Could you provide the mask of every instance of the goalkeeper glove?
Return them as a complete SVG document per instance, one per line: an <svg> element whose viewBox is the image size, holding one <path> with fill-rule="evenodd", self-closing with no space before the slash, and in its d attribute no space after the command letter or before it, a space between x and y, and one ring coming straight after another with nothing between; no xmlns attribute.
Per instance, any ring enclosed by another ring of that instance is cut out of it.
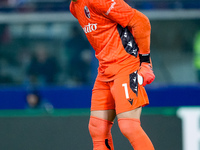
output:
<svg viewBox="0 0 200 150"><path fill-rule="evenodd" d="M146 84L150 84L154 81L155 77L155 76L152 69L152 64L150 62L150 54L145 54L145 55L143 54L138 55L140 56L140 63L141 63L140 67L138 71L138 74L143 77L143 84L141 85L145 86Z"/></svg>

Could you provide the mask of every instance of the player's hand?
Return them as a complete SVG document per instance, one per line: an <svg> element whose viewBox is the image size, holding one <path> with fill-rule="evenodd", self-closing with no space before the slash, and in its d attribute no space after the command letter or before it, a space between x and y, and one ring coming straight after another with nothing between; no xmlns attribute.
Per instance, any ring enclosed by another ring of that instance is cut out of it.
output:
<svg viewBox="0 0 200 150"><path fill-rule="evenodd" d="M141 65L138 71L138 74L143 77L143 81L142 85L145 86L146 84L150 84L154 81L155 77L155 76L152 69L152 65L150 63L146 63L145 62L141 63Z"/></svg>

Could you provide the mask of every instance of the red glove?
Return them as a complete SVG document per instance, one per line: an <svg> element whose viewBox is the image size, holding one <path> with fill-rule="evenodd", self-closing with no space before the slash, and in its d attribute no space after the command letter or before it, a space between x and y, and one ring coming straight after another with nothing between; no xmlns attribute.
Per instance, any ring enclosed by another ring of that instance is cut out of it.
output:
<svg viewBox="0 0 200 150"><path fill-rule="evenodd" d="M142 64L141 62L141 65L138 71L138 74L143 77L143 84L141 85L145 86L146 84L150 84L154 81L155 77L154 73L153 72L152 67L150 63L143 62Z"/></svg>

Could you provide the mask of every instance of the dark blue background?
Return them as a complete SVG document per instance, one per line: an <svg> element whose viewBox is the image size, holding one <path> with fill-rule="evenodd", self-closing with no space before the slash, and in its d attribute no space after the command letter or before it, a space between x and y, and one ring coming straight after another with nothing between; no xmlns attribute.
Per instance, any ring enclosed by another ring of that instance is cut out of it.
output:
<svg viewBox="0 0 200 150"><path fill-rule="evenodd" d="M174 107L181 106L193 106L200 105L200 85L187 85L183 86L171 85L152 85L146 87L147 92L150 100L150 105L147 107L157 107L176 106ZM43 100L50 102L56 108L89 108L90 106L91 95L92 91L92 87L88 87L70 88L61 86L53 87L39 87L38 90ZM26 100L26 96L28 92L25 87L21 86L15 87L0 87L0 109L23 109L27 107Z"/></svg>

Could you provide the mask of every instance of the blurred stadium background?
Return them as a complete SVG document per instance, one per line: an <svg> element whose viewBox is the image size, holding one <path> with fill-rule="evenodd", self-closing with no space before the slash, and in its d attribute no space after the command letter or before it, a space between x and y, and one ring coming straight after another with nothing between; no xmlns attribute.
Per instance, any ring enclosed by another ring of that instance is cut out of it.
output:
<svg viewBox="0 0 200 150"><path fill-rule="evenodd" d="M98 63L94 56L94 51L87 41L78 23L69 12L69 6L70 0L0 0L0 121L0 150L71 150L76 149L87 150L92 149L92 143L87 128L89 117L89 113L91 90L96 75ZM149 17L152 26L151 47L151 54L156 78L154 82L146 87L151 104L143 109L143 114L141 118L143 127L154 143L156 150L200 150L200 130L199 126L200 112L200 12L200 0L126 0L127 3L139 10ZM120 132L116 120L112 131L116 150L131 149L130 145ZM35 100L41 101L36 104Z"/></svg>

